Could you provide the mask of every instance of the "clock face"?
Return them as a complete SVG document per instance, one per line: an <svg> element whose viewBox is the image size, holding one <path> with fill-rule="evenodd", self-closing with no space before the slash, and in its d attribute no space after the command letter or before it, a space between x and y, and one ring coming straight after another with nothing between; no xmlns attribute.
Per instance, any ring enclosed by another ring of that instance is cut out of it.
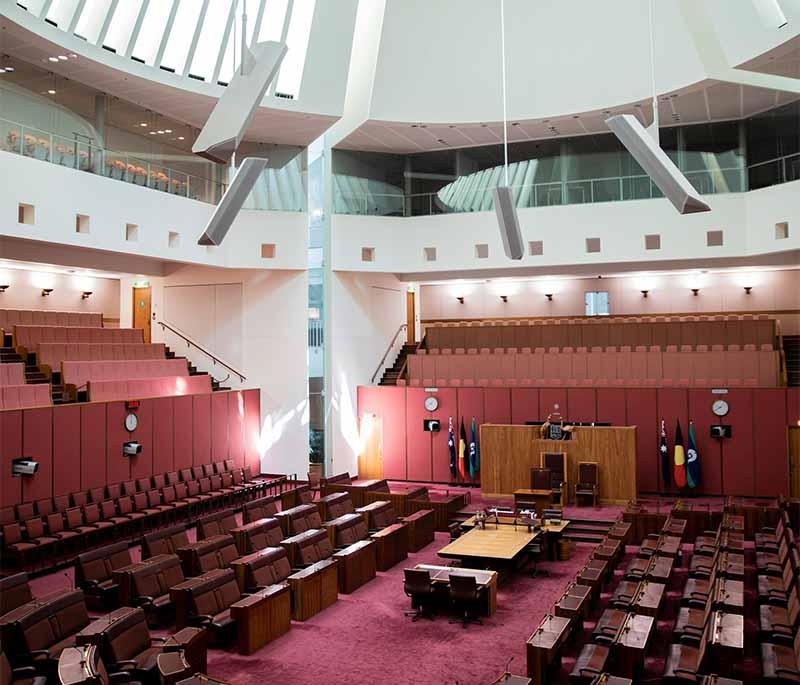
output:
<svg viewBox="0 0 800 685"><path fill-rule="evenodd" d="M431 396L427 396L424 401L424 406L427 411L432 412L436 410L439 405L438 398Z"/></svg>
<svg viewBox="0 0 800 685"><path fill-rule="evenodd" d="M132 432L135 431L138 425L138 419L135 413L128 413L125 418L125 427L128 432Z"/></svg>
<svg viewBox="0 0 800 685"><path fill-rule="evenodd" d="M718 399L713 402L712 406L712 410L715 415L721 417L726 415L729 411L729 406L726 400Z"/></svg>

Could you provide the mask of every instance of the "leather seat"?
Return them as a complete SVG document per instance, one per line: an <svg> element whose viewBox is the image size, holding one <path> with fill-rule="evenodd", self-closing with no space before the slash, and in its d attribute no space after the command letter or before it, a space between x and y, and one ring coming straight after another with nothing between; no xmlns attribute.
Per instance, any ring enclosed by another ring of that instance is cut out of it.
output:
<svg viewBox="0 0 800 685"><path fill-rule="evenodd" d="M127 672L141 677L147 682L153 682L157 677L157 656L163 652L163 638L151 638L143 609L139 609L111 623L102 635L102 657L109 669L118 672Z"/></svg>
<svg viewBox="0 0 800 685"><path fill-rule="evenodd" d="M594 682L597 677L605 671L609 658L610 652L610 648L606 646L592 643L587 643L583 647L576 660L575 666L569 676L570 682L576 685L587 685Z"/></svg>
<svg viewBox="0 0 800 685"><path fill-rule="evenodd" d="M131 565L132 562L127 542L118 543L87 552L79 555L75 566L76 584L83 589L89 599L101 607L112 608L118 604L118 584L113 578L114 571Z"/></svg>
<svg viewBox="0 0 800 685"><path fill-rule="evenodd" d="M211 631L216 642L221 642L235 627L235 622L231 616L230 607L241 599L241 593L235 580L233 571L227 569L213 572L205 575L201 581L191 587L190 591L191 595L188 620L190 624L205 628Z"/></svg>
<svg viewBox="0 0 800 685"><path fill-rule="evenodd" d="M0 617L7 613L32 600L32 596L28 579L28 574L24 572L1 578L0 579Z"/></svg>
<svg viewBox="0 0 800 685"><path fill-rule="evenodd" d="M37 675L34 667L28 666L19 667L12 669L5 652L0 651L0 682L4 685L46 685L47 679L43 676Z"/></svg>

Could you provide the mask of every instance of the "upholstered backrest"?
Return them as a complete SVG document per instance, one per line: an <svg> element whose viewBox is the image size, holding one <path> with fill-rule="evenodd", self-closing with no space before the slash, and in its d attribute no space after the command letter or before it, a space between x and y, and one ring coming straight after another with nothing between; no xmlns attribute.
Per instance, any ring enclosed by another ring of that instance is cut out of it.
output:
<svg viewBox="0 0 800 685"><path fill-rule="evenodd" d="M0 616L1 616L26 603L31 601L32 597L27 573L20 573L0 579Z"/></svg>
<svg viewBox="0 0 800 685"><path fill-rule="evenodd" d="M104 632L104 656L110 663L114 663L131 659L150 647L151 639L143 609L137 609L119 620L114 621Z"/></svg>

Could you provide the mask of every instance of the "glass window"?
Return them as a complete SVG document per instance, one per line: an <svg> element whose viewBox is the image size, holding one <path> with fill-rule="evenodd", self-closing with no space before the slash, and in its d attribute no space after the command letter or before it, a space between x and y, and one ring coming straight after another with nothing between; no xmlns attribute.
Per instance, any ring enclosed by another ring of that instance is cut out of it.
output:
<svg viewBox="0 0 800 685"><path fill-rule="evenodd" d="M76 26L75 33L92 44L96 43L105 20L111 5L111 0L86 0L83 10Z"/></svg>
<svg viewBox="0 0 800 685"><path fill-rule="evenodd" d="M266 4L260 28L258 39L259 42L272 41L280 41L282 36L284 23L288 5L288 0L266 0Z"/></svg>
<svg viewBox="0 0 800 685"><path fill-rule="evenodd" d="M112 18L106 38L103 45L112 49L118 54L122 55L126 53L132 32L142 6L143 0L127 0L124 2L119 2Z"/></svg>
<svg viewBox="0 0 800 685"><path fill-rule="evenodd" d="M609 295L607 291L585 292L585 315L590 316L600 316L609 315Z"/></svg>
<svg viewBox="0 0 800 685"><path fill-rule="evenodd" d="M286 42L288 50L281 66L274 92L298 97L301 85L310 36L316 0L295 0L293 4L292 13Z"/></svg>
<svg viewBox="0 0 800 685"><path fill-rule="evenodd" d="M64 30L68 28L77 8L79 0L54 0L51 5L47 13L46 18L50 21L54 23L60 28Z"/></svg>
<svg viewBox="0 0 800 685"><path fill-rule="evenodd" d="M19 5L35 16L39 16L46 0L20 0Z"/></svg>
<svg viewBox="0 0 800 685"><path fill-rule="evenodd" d="M203 4L203 0L180 0L176 16L162 61L162 65L180 74L184 73L185 64Z"/></svg>
<svg viewBox="0 0 800 685"><path fill-rule="evenodd" d="M238 68L241 60L241 32L243 8L244 4L243 0L237 0L234 24L229 34L227 43L223 48L225 54L218 78L220 82L229 83L233 76L234 70ZM251 47L260 2L254 7L249 7L247 21L247 42Z"/></svg>
<svg viewBox="0 0 800 685"><path fill-rule="evenodd" d="M172 8L174 0L150 0L136 43L132 52L132 56L152 66L158 53Z"/></svg>
<svg viewBox="0 0 800 685"><path fill-rule="evenodd" d="M226 25L230 14L231 6L231 0L215 0L208 7L191 67L189 71L192 75L201 77L207 81L211 79L218 59Z"/></svg>

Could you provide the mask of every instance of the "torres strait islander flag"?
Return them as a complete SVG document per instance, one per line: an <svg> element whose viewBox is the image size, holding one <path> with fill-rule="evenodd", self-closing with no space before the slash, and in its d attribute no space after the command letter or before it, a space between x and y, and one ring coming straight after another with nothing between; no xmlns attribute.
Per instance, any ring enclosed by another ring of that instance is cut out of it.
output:
<svg viewBox="0 0 800 685"><path fill-rule="evenodd" d="M674 451L674 477L675 485L679 488L683 488L687 486L686 462L681 425L678 419L675 436Z"/></svg>

